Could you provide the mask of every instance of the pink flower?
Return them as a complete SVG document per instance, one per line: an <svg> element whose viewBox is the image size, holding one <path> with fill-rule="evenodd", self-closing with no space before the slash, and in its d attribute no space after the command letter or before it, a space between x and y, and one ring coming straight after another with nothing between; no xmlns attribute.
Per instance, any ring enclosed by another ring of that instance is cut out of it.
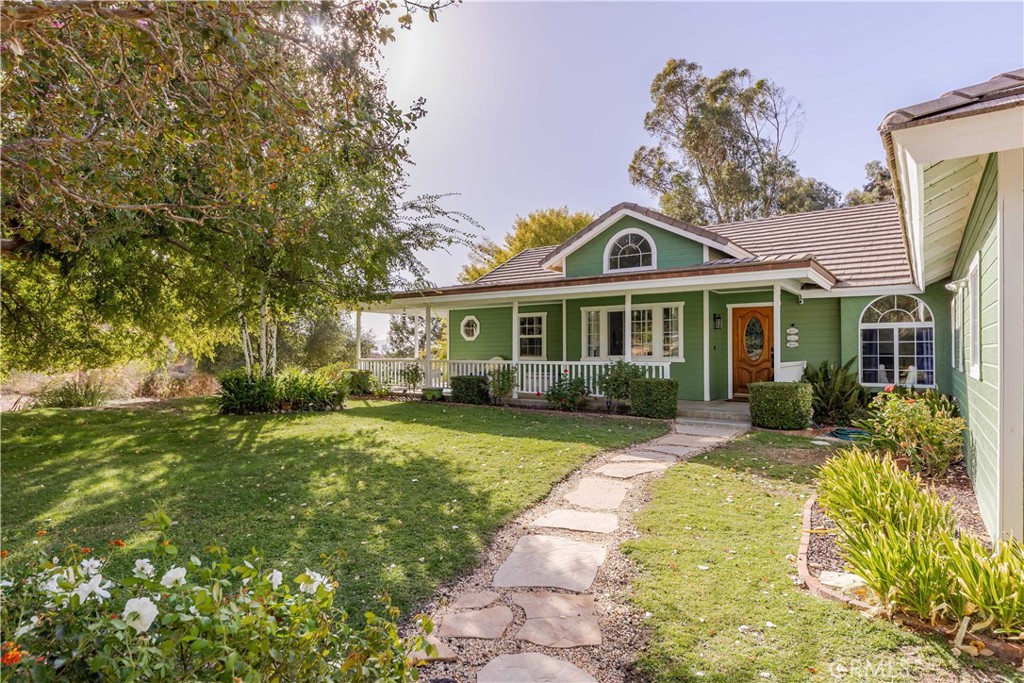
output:
<svg viewBox="0 0 1024 683"><path fill-rule="evenodd" d="M895 388L894 385L887 385L884 390L887 393L893 392Z"/></svg>

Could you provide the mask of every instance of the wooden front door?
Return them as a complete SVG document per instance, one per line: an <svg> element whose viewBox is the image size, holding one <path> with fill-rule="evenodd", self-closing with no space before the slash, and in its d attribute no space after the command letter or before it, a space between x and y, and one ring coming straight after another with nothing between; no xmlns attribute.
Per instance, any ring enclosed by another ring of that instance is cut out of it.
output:
<svg viewBox="0 0 1024 683"><path fill-rule="evenodd" d="M773 380L774 350L773 311L772 307L732 308L732 339L733 395L745 395L749 393L747 388L750 383L761 381L769 381Z"/></svg>

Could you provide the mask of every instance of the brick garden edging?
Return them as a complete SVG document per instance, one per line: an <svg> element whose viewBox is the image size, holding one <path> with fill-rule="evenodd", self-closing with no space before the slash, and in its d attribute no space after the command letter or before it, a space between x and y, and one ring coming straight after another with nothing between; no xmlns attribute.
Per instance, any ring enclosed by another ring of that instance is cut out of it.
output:
<svg viewBox="0 0 1024 683"><path fill-rule="evenodd" d="M797 565L799 577L810 593L818 597L838 601L853 609L864 611L872 610L873 606L866 602L846 595L822 584L819 579L810 573L807 561L812 528L812 509L817 499L817 495L812 495L805 504L803 514L801 539L797 557ZM965 639L978 640L995 653L996 657L1014 666L1024 666L1024 643L1020 644L971 633ZM929 635L940 635L951 644L956 630L934 625L908 615L900 615L894 622L898 624Z"/></svg>

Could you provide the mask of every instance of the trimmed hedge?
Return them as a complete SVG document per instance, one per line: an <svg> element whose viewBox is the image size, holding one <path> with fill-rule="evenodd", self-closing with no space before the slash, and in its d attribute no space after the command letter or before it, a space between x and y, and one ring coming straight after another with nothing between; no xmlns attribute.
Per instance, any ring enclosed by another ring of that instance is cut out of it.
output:
<svg viewBox="0 0 1024 683"><path fill-rule="evenodd" d="M456 403L463 403L484 405L490 402L488 382L488 377L479 375L452 376L450 380L451 392L451 400Z"/></svg>
<svg viewBox="0 0 1024 683"><path fill-rule="evenodd" d="M643 417L663 419L670 419L676 417L677 411L678 381L671 379L661 379L645 378L632 380L629 385L629 390L631 409L631 414Z"/></svg>
<svg viewBox="0 0 1024 683"><path fill-rule="evenodd" d="M813 390L810 384L802 382L758 382L749 384L751 421L753 426L769 429L784 430L801 430L808 428L812 413Z"/></svg>

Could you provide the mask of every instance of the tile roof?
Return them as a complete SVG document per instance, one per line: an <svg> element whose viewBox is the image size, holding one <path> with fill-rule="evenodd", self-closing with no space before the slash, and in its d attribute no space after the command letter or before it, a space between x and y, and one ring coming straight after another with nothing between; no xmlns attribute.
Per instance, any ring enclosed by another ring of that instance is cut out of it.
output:
<svg viewBox="0 0 1024 683"><path fill-rule="evenodd" d="M898 212L895 202L873 204L794 214L708 227L761 257L778 257L794 254L811 254L838 279L840 287L885 285L910 283L912 279Z"/></svg>
<svg viewBox="0 0 1024 683"><path fill-rule="evenodd" d="M996 76L982 83L953 90L933 100L901 108L888 114L879 128L883 133L894 130L1016 106L1024 103L1024 69L1016 69Z"/></svg>
<svg viewBox="0 0 1024 683"><path fill-rule="evenodd" d="M473 284L498 284L512 282L558 279L563 278L562 274L542 268L540 264L550 253L556 249L558 245L551 245L528 249L521 252L488 273L474 281Z"/></svg>

